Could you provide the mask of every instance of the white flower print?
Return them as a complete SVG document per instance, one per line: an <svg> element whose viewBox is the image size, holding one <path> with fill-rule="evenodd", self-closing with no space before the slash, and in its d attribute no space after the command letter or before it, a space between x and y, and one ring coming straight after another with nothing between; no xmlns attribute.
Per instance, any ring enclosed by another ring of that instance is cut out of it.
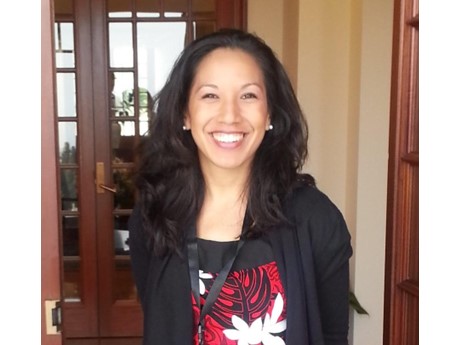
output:
<svg viewBox="0 0 460 345"><path fill-rule="evenodd" d="M264 345L285 345L284 340L278 336L274 336L272 333L276 334L285 331L287 326L286 320L277 323L277 321L282 312L284 303L281 294L278 293L272 310L272 316L268 313L266 314L263 324L261 317L255 320L250 326L242 319L235 315L232 316L232 322L235 329L228 329L223 331L224 335L231 340L238 340L238 345L245 345L258 344L262 343Z"/></svg>
<svg viewBox="0 0 460 345"><path fill-rule="evenodd" d="M203 270L199 270L199 287L200 295L204 295L205 291L205 286L202 280L203 279L210 279L214 277L209 273L204 273Z"/></svg>

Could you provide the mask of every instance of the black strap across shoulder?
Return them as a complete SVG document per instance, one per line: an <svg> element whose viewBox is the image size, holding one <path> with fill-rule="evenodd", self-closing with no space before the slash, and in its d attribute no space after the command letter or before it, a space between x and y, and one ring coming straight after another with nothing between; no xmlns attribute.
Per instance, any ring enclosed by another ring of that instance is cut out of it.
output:
<svg viewBox="0 0 460 345"><path fill-rule="evenodd" d="M203 332L204 334L203 323L204 317L211 311L211 307L215 303L226 280L235 260L240 250L244 244L244 240L240 238L238 244L234 253L218 274L217 277L212 285L205 302L203 306L201 306L199 286L199 264L198 247L196 235L196 229L194 226L194 232L193 236L190 236L188 243L188 253L189 269L192 291L194 297L198 307L200 310L200 317L198 325L198 333L199 345L203 344Z"/></svg>

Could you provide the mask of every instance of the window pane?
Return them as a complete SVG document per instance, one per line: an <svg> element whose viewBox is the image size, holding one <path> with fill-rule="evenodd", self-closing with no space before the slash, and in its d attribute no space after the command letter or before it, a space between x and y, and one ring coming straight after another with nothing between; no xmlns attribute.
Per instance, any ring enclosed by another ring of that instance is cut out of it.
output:
<svg viewBox="0 0 460 345"><path fill-rule="evenodd" d="M110 67L133 67L133 55L132 32L132 23L109 23L109 39L110 61Z"/></svg>
<svg viewBox="0 0 460 345"><path fill-rule="evenodd" d="M156 18L160 17L160 0L136 0L136 11L137 11L136 15L139 17L147 17Z"/></svg>
<svg viewBox="0 0 460 345"><path fill-rule="evenodd" d="M61 209L64 211L78 211L78 201L77 178L77 169L61 169Z"/></svg>
<svg viewBox="0 0 460 345"><path fill-rule="evenodd" d="M76 164L77 160L76 154L77 150L77 123L72 121L73 122L59 122L58 130L59 144L59 155L61 164Z"/></svg>
<svg viewBox="0 0 460 345"><path fill-rule="evenodd" d="M55 23L55 39L56 61L56 67L61 68L70 68L74 67L74 44L73 23Z"/></svg>
<svg viewBox="0 0 460 345"><path fill-rule="evenodd" d="M57 108L59 117L76 117L76 100L75 77L75 73L57 73L56 79L57 85Z"/></svg>
<svg viewBox="0 0 460 345"><path fill-rule="evenodd" d="M152 96L159 92L163 86L175 61L184 47L186 35L186 22L166 22L162 23L137 23L138 63L139 87L147 90Z"/></svg>
<svg viewBox="0 0 460 345"><path fill-rule="evenodd" d="M108 16L112 18L127 18L132 17L132 3L131 1L121 0L108 0L107 3L107 8Z"/></svg>

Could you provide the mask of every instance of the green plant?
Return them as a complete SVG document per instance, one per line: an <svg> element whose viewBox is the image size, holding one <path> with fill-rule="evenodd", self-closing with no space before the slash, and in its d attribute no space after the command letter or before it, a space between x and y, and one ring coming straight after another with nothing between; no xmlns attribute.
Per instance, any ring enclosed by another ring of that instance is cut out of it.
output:
<svg viewBox="0 0 460 345"><path fill-rule="evenodd" d="M352 308L359 314L369 315L369 314L362 306L359 302L357 298L354 293L350 291L349 294L349 303Z"/></svg>

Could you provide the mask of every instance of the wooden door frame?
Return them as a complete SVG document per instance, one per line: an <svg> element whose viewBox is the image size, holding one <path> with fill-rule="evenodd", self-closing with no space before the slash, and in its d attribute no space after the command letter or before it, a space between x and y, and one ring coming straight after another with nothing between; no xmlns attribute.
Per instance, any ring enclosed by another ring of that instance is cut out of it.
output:
<svg viewBox="0 0 460 345"><path fill-rule="evenodd" d="M62 334L47 335L45 316L45 300L61 300L60 277L60 250L58 214L57 166L55 150L56 135L54 118L55 104L54 66L53 61L54 52L52 40L53 34L54 12L51 0L41 0L41 345L62 345Z"/></svg>
<svg viewBox="0 0 460 345"><path fill-rule="evenodd" d="M414 54L418 54L418 42L413 42L411 30L418 27L418 1L395 0L394 7L392 82L390 113L390 133L387 210L386 251L383 345L396 345L406 341L406 337L418 343L418 297L419 291L418 276L418 169L419 155L418 146L414 151L411 133L418 132L418 95L411 92L417 92L418 84L418 66L413 60ZM415 17L413 5L417 2L417 13ZM417 113L417 123L413 121L412 115Z"/></svg>

